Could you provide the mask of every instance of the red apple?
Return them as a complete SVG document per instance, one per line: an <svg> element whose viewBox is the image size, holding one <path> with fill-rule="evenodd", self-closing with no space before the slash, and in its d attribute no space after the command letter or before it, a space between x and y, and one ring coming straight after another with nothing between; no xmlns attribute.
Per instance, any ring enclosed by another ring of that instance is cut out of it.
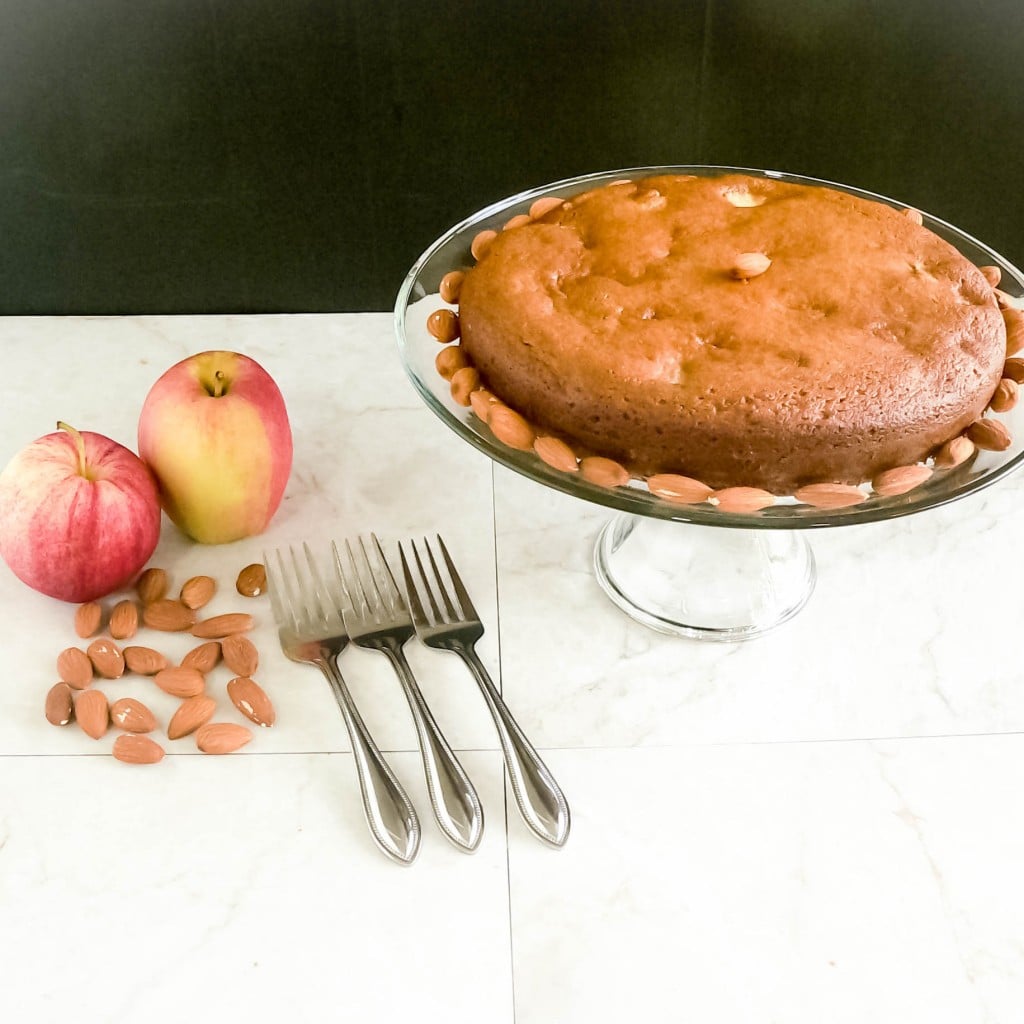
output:
<svg viewBox="0 0 1024 1024"><path fill-rule="evenodd" d="M230 351L208 351L188 357L167 370L153 385L141 411L138 434L139 453L156 477L164 510L185 534L202 543L223 543L258 534L265 529L280 504L290 472L292 460L292 437L284 400L275 382L254 359Z"/></svg>
<svg viewBox="0 0 1024 1024"><path fill-rule="evenodd" d="M29 586L50 596L69 602L84 602L105 596L131 580L151 557L159 538L161 512L156 486L146 465L130 450L100 434L79 431L58 422L59 431L43 436L15 455L0 475L0 553L15 574Z"/></svg>

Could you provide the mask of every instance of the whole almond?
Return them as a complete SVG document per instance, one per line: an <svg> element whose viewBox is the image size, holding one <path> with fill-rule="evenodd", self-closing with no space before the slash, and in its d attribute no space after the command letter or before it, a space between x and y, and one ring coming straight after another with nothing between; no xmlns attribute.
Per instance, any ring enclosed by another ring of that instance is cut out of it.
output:
<svg viewBox="0 0 1024 1024"><path fill-rule="evenodd" d="M236 676L247 677L252 676L258 668L259 657L257 648L247 636L236 634L223 639L220 644L223 659L226 665Z"/></svg>
<svg viewBox="0 0 1024 1024"><path fill-rule="evenodd" d="M266 569L262 563L252 563L241 570L236 579L236 591L241 595L247 597L257 597L266 592Z"/></svg>
<svg viewBox="0 0 1024 1024"><path fill-rule="evenodd" d="M730 269L731 276L739 280L746 280L761 275L768 270L772 262L768 256L759 252L745 252L737 255Z"/></svg>
<svg viewBox="0 0 1024 1024"><path fill-rule="evenodd" d="M935 456L935 465L940 468L951 468L961 464L973 455L976 449L974 444L966 435L961 435L946 442Z"/></svg>
<svg viewBox="0 0 1024 1024"><path fill-rule="evenodd" d="M209 723L200 727L196 733L196 742L198 749L207 754L226 754L234 752L252 740L252 732L247 727L233 723Z"/></svg>
<svg viewBox="0 0 1024 1024"><path fill-rule="evenodd" d="M478 419L485 423L489 422L491 411L496 404L501 404L495 396L485 388L478 387L471 392L469 400L471 408Z"/></svg>
<svg viewBox="0 0 1024 1024"><path fill-rule="evenodd" d="M116 700L110 707L110 719L115 726L128 732L137 733L146 733L155 729L157 724L155 716L149 708L134 698L126 697Z"/></svg>
<svg viewBox="0 0 1024 1024"><path fill-rule="evenodd" d="M145 570L140 576L136 583L136 591L144 606L164 598L168 592L169 580L166 571L156 567L152 567Z"/></svg>
<svg viewBox="0 0 1024 1024"><path fill-rule="evenodd" d="M111 611L108 628L112 637L120 640L132 638L137 633L139 619L137 606L133 600L126 599L117 603Z"/></svg>
<svg viewBox="0 0 1024 1024"><path fill-rule="evenodd" d="M775 500L774 496L768 491L754 487L736 486L715 491L711 498L721 511L732 513L750 513L758 511L773 504Z"/></svg>
<svg viewBox="0 0 1024 1024"><path fill-rule="evenodd" d="M912 222L918 225L923 225L923 217L920 211L909 207L904 209L900 212Z"/></svg>
<svg viewBox="0 0 1024 1024"><path fill-rule="evenodd" d="M909 465L886 470L872 479L872 487L879 494L885 496L893 496L905 493L925 482L932 475L932 471L929 467L922 465Z"/></svg>
<svg viewBox="0 0 1024 1024"><path fill-rule="evenodd" d="M221 659L221 644L217 641L208 641L190 650L183 658L181 662L181 667L195 669L205 674L213 669Z"/></svg>
<svg viewBox="0 0 1024 1024"><path fill-rule="evenodd" d="M829 509L847 507L863 502L868 496L866 492L853 485L826 482L806 485L795 490L794 495L797 501L807 504L813 507Z"/></svg>
<svg viewBox="0 0 1024 1024"><path fill-rule="evenodd" d="M1004 451L1012 444L1012 438L1007 428L1000 421L988 418L984 418L975 421L966 429L966 435L979 448L992 451Z"/></svg>
<svg viewBox="0 0 1024 1024"><path fill-rule="evenodd" d="M196 620L195 612L177 600L162 598L145 605L143 609L143 621L146 626L157 630L169 632L179 632L189 630L194 624Z"/></svg>
<svg viewBox="0 0 1024 1024"><path fill-rule="evenodd" d="M630 474L621 464L612 459L601 456L589 456L581 459L579 466L580 475L589 482L602 487L613 488L627 484L630 479Z"/></svg>
<svg viewBox="0 0 1024 1024"><path fill-rule="evenodd" d="M998 288L993 289L996 298L997 306L1001 309L1016 308L1014 299L1010 294Z"/></svg>
<svg viewBox="0 0 1024 1024"><path fill-rule="evenodd" d="M1011 378L1005 377L1000 380L990 401L989 406L994 412L1000 413L1009 411L1016 406L1019 396L1019 383Z"/></svg>
<svg viewBox="0 0 1024 1024"><path fill-rule="evenodd" d="M554 196L546 196L538 199L533 202L529 208L529 216L533 219L539 219L563 204L564 200L560 197Z"/></svg>
<svg viewBox="0 0 1024 1024"><path fill-rule="evenodd" d="M1003 369L1003 377L1011 379L1019 384L1024 383L1024 359L1017 357L1006 359Z"/></svg>
<svg viewBox="0 0 1024 1024"><path fill-rule="evenodd" d="M109 707L107 699L103 692L95 689L89 689L80 693L75 702L74 716L82 730L93 739L100 739L107 731L109 724Z"/></svg>
<svg viewBox="0 0 1024 1024"><path fill-rule="evenodd" d="M45 716L48 722L56 726L63 726L68 724L73 716L73 701L71 687L65 682L57 682L47 693L45 704Z"/></svg>
<svg viewBox="0 0 1024 1024"><path fill-rule="evenodd" d="M80 638L87 638L93 636L100 628L102 617L102 606L96 602L88 602L79 606L76 610L74 624L75 631Z"/></svg>
<svg viewBox="0 0 1024 1024"><path fill-rule="evenodd" d="M251 677L241 676L233 679L227 685L228 696L237 709L258 726L269 727L273 725L276 719L274 707L263 689Z"/></svg>
<svg viewBox="0 0 1024 1024"><path fill-rule="evenodd" d="M537 436L534 441L534 450L540 459L548 465L557 470L574 473L578 471L578 462L574 451L567 443L560 439L552 436Z"/></svg>
<svg viewBox="0 0 1024 1024"><path fill-rule="evenodd" d="M712 489L700 481L683 475L666 473L653 475L647 478L648 491L657 496L669 501L686 504L697 504L705 501L713 494Z"/></svg>
<svg viewBox="0 0 1024 1024"><path fill-rule="evenodd" d="M494 403L491 408L488 420L488 425L497 439L510 447L520 450L532 450L535 435L533 429L521 415L503 404Z"/></svg>
<svg viewBox="0 0 1024 1024"><path fill-rule="evenodd" d="M168 739L175 740L193 732L208 722L216 710L216 703L213 698L203 694L184 700L172 717L167 728Z"/></svg>
<svg viewBox="0 0 1024 1024"><path fill-rule="evenodd" d="M125 667L123 655L119 647L110 639L103 637L95 640L89 645L86 652L96 673L104 678L115 679L123 675Z"/></svg>
<svg viewBox="0 0 1024 1024"><path fill-rule="evenodd" d="M153 764L161 761L165 753L162 747L152 739L146 736L131 734L122 734L115 739L112 749L113 756L121 762L131 764Z"/></svg>
<svg viewBox="0 0 1024 1024"><path fill-rule="evenodd" d="M470 365L470 361L463 348L459 345L450 345L440 350L435 360L435 368L440 376L446 380L450 381L455 372Z"/></svg>
<svg viewBox="0 0 1024 1024"><path fill-rule="evenodd" d="M84 689L90 685L94 677L94 669L93 664L88 655L79 648L69 647L59 653L57 660L57 672L59 679L66 683L71 687L79 690Z"/></svg>
<svg viewBox="0 0 1024 1024"><path fill-rule="evenodd" d="M453 270L445 274L442 278L439 284L439 295L444 302L454 304L458 302L460 291L465 275L464 271L458 270Z"/></svg>
<svg viewBox="0 0 1024 1024"><path fill-rule="evenodd" d="M205 575L197 575L187 580L182 586L179 598L182 604L191 609L196 610L206 605L212 598L216 590L216 583L214 579Z"/></svg>
<svg viewBox="0 0 1024 1024"><path fill-rule="evenodd" d="M226 613L206 619L196 623L191 630L193 636L204 639L220 639L234 634L246 632L252 629L254 625L253 616L246 613Z"/></svg>
<svg viewBox="0 0 1024 1024"><path fill-rule="evenodd" d="M128 670L137 674L147 676L153 675L168 667L169 662L165 655L154 649L143 646L128 646L123 649L122 653Z"/></svg>
<svg viewBox="0 0 1024 1024"><path fill-rule="evenodd" d="M1006 356L1014 356L1024 348L1024 311L1011 307L1002 309L1003 318L1005 323L1007 339L1006 350Z"/></svg>
<svg viewBox="0 0 1024 1024"><path fill-rule="evenodd" d="M169 667L156 674L153 678L158 687L171 695L182 698L193 697L203 693L205 689L205 676L196 669L185 667Z"/></svg>
<svg viewBox="0 0 1024 1024"><path fill-rule="evenodd" d="M1000 284L1002 273L998 266L980 266L979 269L991 287L995 288Z"/></svg>
<svg viewBox="0 0 1024 1024"><path fill-rule="evenodd" d="M442 344L447 344L457 339L460 334L460 326L458 316L454 311L446 308L435 310L428 318L427 325L428 333Z"/></svg>
<svg viewBox="0 0 1024 1024"><path fill-rule="evenodd" d="M477 233L471 241L470 250L473 257L478 261L483 259L497 235L497 231L490 229L486 229Z"/></svg>
<svg viewBox="0 0 1024 1024"><path fill-rule="evenodd" d="M449 381L450 392L454 401L463 406L471 406L471 395L480 387L480 378L478 370L470 364L454 371Z"/></svg>

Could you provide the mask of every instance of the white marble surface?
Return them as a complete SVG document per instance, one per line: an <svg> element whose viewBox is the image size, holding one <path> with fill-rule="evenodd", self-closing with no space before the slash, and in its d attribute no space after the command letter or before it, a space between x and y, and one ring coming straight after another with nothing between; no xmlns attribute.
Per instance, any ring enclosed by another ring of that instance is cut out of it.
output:
<svg viewBox="0 0 1024 1024"><path fill-rule="evenodd" d="M0 644L5 660L0 711L0 1021L403 1020L537 1024L686 1020L712 1024L1015 1024L1024 1019L1024 811L1024 672L1016 643L1023 620L1020 476L947 508L895 522L813 534L820 580L809 606L775 633L742 645L707 645L653 634L623 616L601 593L591 573L592 542L608 514L507 472L455 439L420 402L398 364L389 315L0 320L0 464L60 418L132 445L144 393L163 369L190 352L220 346L252 354L278 379L292 416L297 458L284 505L265 536L214 549L190 545L167 523L155 559L179 582L202 570L226 584L210 611L240 607L230 585L239 568L280 544L376 532L387 542L442 531L489 628L480 649L517 716L565 788L575 819L567 848L556 852L538 845L515 815L489 716L457 660L412 644L408 651L435 712L479 789L488 823L480 851L468 858L447 845L430 820L412 725L398 686L373 652L347 651L342 662L369 724L424 817L423 852L411 869L396 868L373 847L363 821L347 736L320 676L280 655L266 603L255 602L262 679L280 719L236 756L209 759L181 739L158 767L128 768L109 757L113 734L100 741L46 724L41 711L59 649L75 642L70 608L30 592L0 564ZM175 704L142 680L102 683L109 696L143 695L164 722ZM217 673L210 679L225 719L234 719ZM161 643L174 654L189 646L177 636Z"/></svg>

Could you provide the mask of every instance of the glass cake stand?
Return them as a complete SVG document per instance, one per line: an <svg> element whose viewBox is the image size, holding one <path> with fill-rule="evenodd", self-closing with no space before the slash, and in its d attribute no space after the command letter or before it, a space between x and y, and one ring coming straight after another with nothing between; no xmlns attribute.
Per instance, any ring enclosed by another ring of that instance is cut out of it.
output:
<svg viewBox="0 0 1024 1024"><path fill-rule="evenodd" d="M730 641L757 636L791 618L804 606L815 586L815 565L807 534L810 530L867 523L913 514L951 502L993 484L1015 470L1024 458L1024 402L999 417L1011 431L1014 443L1004 452L980 451L955 469L936 471L928 481L905 494L892 497L873 495L860 504L838 509L814 508L787 497L756 513L725 513L710 503L680 504L652 495L641 480L611 489L550 467L531 452L518 451L500 443L471 410L456 403L433 363L441 347L426 329L429 314L447 305L438 297L439 282L447 272L472 266L470 243L484 229L500 230L511 217L526 212L537 198L554 195L566 198L612 181L666 173L711 176L739 173L780 181L826 186L903 209L907 204L841 184L774 171L714 166L654 166L614 170L560 181L494 203L448 230L423 253L406 276L395 303L395 324L401 358L413 384L426 403L458 436L501 464L541 484L617 511L599 534L594 553L595 576L612 601L639 622L661 632L709 640ZM992 249L938 218L922 213L923 223L977 265L997 265L1002 272L1001 290L1022 306L1024 275Z"/></svg>

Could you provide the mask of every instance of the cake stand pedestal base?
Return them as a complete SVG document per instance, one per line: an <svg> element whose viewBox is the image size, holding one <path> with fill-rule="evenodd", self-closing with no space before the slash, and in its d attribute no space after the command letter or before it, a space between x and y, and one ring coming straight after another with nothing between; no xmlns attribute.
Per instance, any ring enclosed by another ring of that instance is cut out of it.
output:
<svg viewBox="0 0 1024 1024"><path fill-rule="evenodd" d="M659 632L712 641L737 641L758 636L791 618L803 607L813 590L816 575L813 554L801 531L782 529L739 529L704 526L620 513L601 530L595 549L594 561L598 581L614 603L639 622Z"/></svg>

